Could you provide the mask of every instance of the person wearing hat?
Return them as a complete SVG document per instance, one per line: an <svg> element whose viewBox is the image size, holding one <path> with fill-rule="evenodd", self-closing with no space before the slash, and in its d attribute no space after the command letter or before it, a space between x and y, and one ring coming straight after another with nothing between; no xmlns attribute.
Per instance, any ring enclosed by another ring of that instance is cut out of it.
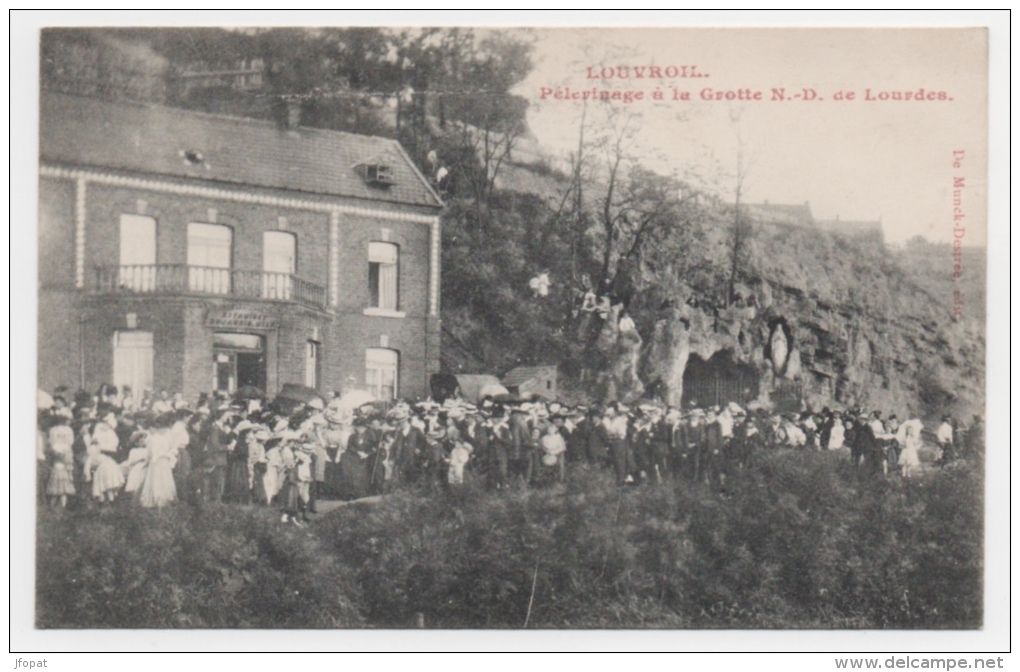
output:
<svg viewBox="0 0 1020 672"><path fill-rule="evenodd" d="M390 457L394 466L394 473L393 478L396 484L414 482L419 481L424 469L418 469L428 462L428 443L424 432L418 427L412 424L409 411L404 409L393 416L397 426L390 449Z"/></svg>
<svg viewBox="0 0 1020 672"><path fill-rule="evenodd" d="M653 437L654 429L651 416L651 406L645 404L638 406L638 412L630 431L629 440L635 466L634 470L642 482L654 476Z"/></svg>
<svg viewBox="0 0 1020 672"><path fill-rule="evenodd" d="M944 467L955 459L954 446L954 429L950 415L944 415L941 422L936 431L936 441L940 452L938 460L940 467Z"/></svg>
<svg viewBox="0 0 1020 672"><path fill-rule="evenodd" d="M530 483L534 469L533 461L535 445L529 420L529 416L531 409L531 403L525 403L513 408L509 424L511 439L511 447L509 459L509 469L511 476L522 479L526 483Z"/></svg>
<svg viewBox="0 0 1020 672"><path fill-rule="evenodd" d="M249 465L251 445L257 426L246 420L239 423L235 429L236 433L236 439L232 448L227 455L223 501L238 504L251 504L251 480L249 470Z"/></svg>
<svg viewBox="0 0 1020 672"><path fill-rule="evenodd" d="M228 464L228 456L232 445L236 438L233 427L240 422L240 417L230 411L225 411L211 427L202 455L201 467L202 471L202 490L205 501L209 503L218 503L222 502L226 484L226 472Z"/></svg>
<svg viewBox="0 0 1020 672"><path fill-rule="evenodd" d="M829 450L839 450L844 447L846 439L846 425L841 413L835 410L832 414L829 424L830 426L826 443L823 445Z"/></svg>
<svg viewBox="0 0 1020 672"><path fill-rule="evenodd" d="M248 457L247 472L249 476L249 489L252 501L260 505L269 503L269 499L265 485L265 478L268 468L266 456L265 442L269 440L271 436L264 427L258 426L248 435L247 447Z"/></svg>
<svg viewBox="0 0 1020 672"><path fill-rule="evenodd" d="M618 485L633 483L633 477L631 473L633 462L628 439L629 431L629 424L625 406L614 401L607 406L604 412L602 422L616 479Z"/></svg>
<svg viewBox="0 0 1020 672"><path fill-rule="evenodd" d="M347 447L341 458L341 469L344 492L343 498L347 500L359 499L368 496L370 487L369 458L373 455L376 448L368 431L368 421L362 417L354 420L354 432L349 438Z"/></svg>
<svg viewBox="0 0 1020 672"><path fill-rule="evenodd" d="M499 490L508 487L510 458L513 453L513 439L506 410L503 406L497 406L493 409L488 430L490 439L489 444L489 450L488 481L490 488Z"/></svg>
<svg viewBox="0 0 1020 672"><path fill-rule="evenodd" d="M189 490L192 479L191 475L192 467L191 453L189 449L192 439L188 426L193 414L188 408L181 408L173 412L174 420L170 430L171 449L175 458L173 473L178 495L182 499L190 502Z"/></svg>
<svg viewBox="0 0 1020 672"><path fill-rule="evenodd" d="M488 482L487 472L490 462L490 444L488 432L479 414L475 412L467 415L462 426L462 439L472 446L472 459L469 466L472 470L481 472L481 476Z"/></svg>
<svg viewBox="0 0 1020 672"><path fill-rule="evenodd" d="M666 422L662 408L656 405L651 412L650 419L652 430L650 455L652 460L652 467L648 474L655 477L655 483L662 483L668 476L670 472L669 468L672 426Z"/></svg>
<svg viewBox="0 0 1020 672"><path fill-rule="evenodd" d="M551 423L546 426L546 430L540 439L540 447L541 451L540 462L544 467L549 467L556 468L558 472L558 479L561 483L565 481L565 463L566 443L556 424Z"/></svg>
<svg viewBox="0 0 1020 672"><path fill-rule="evenodd" d="M393 462L391 450L394 437L393 428L383 423L381 418L375 416L370 422L369 430L372 434L372 441L374 445L374 451L369 461L370 469L370 493L376 495L391 492L393 484Z"/></svg>
<svg viewBox="0 0 1020 672"><path fill-rule="evenodd" d="M748 417L742 410L734 416L734 437L731 442L730 449L731 467L735 469L746 469L750 464L752 455L755 451L760 434L753 418Z"/></svg>
<svg viewBox="0 0 1020 672"><path fill-rule="evenodd" d="M668 433L668 452L667 463L672 477L676 479L688 478L692 461L689 449L688 430L688 425L679 407L669 406L663 418L663 431Z"/></svg>
<svg viewBox="0 0 1020 672"><path fill-rule="evenodd" d="M582 420L578 425L575 434L581 434L584 438L584 453L587 463L592 466L601 467L607 463L608 457L608 437L602 422L602 410L597 406L587 409Z"/></svg>
<svg viewBox="0 0 1020 672"><path fill-rule="evenodd" d="M860 468L868 452L872 434L867 422L867 415L859 412L854 419L851 429L847 431L847 441L850 445L851 457L851 462L855 468Z"/></svg>
<svg viewBox="0 0 1020 672"><path fill-rule="evenodd" d="M723 454L724 442L722 434L722 427L719 422L717 412L713 409L707 412L705 418L705 433L704 446L701 457L702 461L701 466L704 483L721 483L724 478Z"/></svg>
<svg viewBox="0 0 1020 672"><path fill-rule="evenodd" d="M310 476L310 454L301 450L294 436L284 437L281 446L281 453L284 467L283 484L279 496L279 504L282 510L281 523L291 522L298 527L305 526L300 518L305 518L302 497L302 475Z"/></svg>
<svg viewBox="0 0 1020 672"><path fill-rule="evenodd" d="M177 500L177 491L172 472L175 459L173 451L173 441L170 430L174 418L169 414L162 414L154 420L144 442L147 450L144 478L138 491L138 500L141 506L148 508L162 508Z"/></svg>

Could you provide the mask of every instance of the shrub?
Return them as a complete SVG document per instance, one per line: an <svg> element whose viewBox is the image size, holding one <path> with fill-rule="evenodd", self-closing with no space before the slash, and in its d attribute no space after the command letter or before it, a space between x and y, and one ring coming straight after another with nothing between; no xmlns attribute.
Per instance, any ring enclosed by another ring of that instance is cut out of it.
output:
<svg viewBox="0 0 1020 672"><path fill-rule="evenodd" d="M740 628L976 628L982 620L982 492L980 474L967 467L928 472L913 480L883 479L856 473L841 455L780 450L760 454L752 468L731 474L723 489L685 482L621 489L602 471L574 465L565 485L489 493L474 484L443 493L398 492L380 502L358 503L335 510L304 530L280 526L271 510L218 507L197 516L185 508L155 513L126 506L101 513L43 514L39 528L38 624L43 627L410 627L422 620L427 627Z"/></svg>
<svg viewBox="0 0 1020 672"><path fill-rule="evenodd" d="M85 627L150 628L191 627L337 627L361 625L356 590L342 569L331 562L316 539L295 529L279 527L271 511L218 507L208 509L199 516L185 507L157 511L140 509L126 501L115 509L79 512L72 515L46 515L40 520L37 553L37 627Z"/></svg>

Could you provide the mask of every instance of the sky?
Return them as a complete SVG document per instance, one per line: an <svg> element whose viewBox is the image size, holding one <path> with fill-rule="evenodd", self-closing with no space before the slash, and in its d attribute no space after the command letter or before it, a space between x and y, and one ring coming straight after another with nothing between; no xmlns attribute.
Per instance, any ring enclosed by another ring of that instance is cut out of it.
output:
<svg viewBox="0 0 1020 672"><path fill-rule="evenodd" d="M918 235L940 242L950 242L954 235L953 179L963 176L962 206L965 245L986 244L987 90L986 34L980 29L614 29L541 29L535 32L535 70L515 90L530 100L529 125L540 145L561 156L576 149L582 101L554 97L557 89L590 90L642 91L645 99L628 103L622 99L588 106L589 121L610 107L640 116L631 146L634 157L664 173L698 177L701 185L732 201L740 155L743 202L808 203L817 219L881 220L887 242L898 244ZM691 77L635 78L637 66L677 67L686 65L707 76ZM922 90L944 100L891 100L892 94ZM815 92L813 100L789 99L806 88ZM689 93L691 100L672 100L673 90ZM773 100L774 88L784 88L787 100ZM657 87L664 92L665 101L650 99ZM624 66L631 68L629 79L619 77Z"/></svg>

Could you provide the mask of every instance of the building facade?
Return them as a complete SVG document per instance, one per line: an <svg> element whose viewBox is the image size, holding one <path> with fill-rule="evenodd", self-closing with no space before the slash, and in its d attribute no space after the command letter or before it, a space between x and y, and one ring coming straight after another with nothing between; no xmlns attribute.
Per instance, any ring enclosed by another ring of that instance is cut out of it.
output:
<svg viewBox="0 0 1020 672"><path fill-rule="evenodd" d="M190 399L213 389L229 393L250 385L274 395L286 383L303 383L324 393L358 386L382 398L427 396L429 376L439 369L440 199L395 140L300 127L296 108L285 125L148 105L108 102L44 92L41 102L40 196L39 385L47 390L59 385L94 390L103 382L130 386L137 397L143 389L181 391Z"/></svg>

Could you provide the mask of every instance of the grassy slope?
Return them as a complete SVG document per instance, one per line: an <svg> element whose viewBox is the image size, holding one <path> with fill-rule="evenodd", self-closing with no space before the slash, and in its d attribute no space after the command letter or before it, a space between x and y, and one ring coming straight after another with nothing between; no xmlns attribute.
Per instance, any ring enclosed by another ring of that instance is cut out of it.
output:
<svg viewBox="0 0 1020 672"><path fill-rule="evenodd" d="M158 513L127 506L105 514L43 514L39 530L38 625L48 627L410 627L420 613L428 627L523 627L580 627L969 628L981 626L982 529L979 476L965 467L908 481L859 479L839 455L777 453L762 456L755 468L732 479L725 495L697 486L615 489L604 473L576 467L565 487L492 494L473 487L431 498L404 492L379 503L344 507L324 516L305 531L282 526L271 511L223 507L197 516L185 508Z"/></svg>

